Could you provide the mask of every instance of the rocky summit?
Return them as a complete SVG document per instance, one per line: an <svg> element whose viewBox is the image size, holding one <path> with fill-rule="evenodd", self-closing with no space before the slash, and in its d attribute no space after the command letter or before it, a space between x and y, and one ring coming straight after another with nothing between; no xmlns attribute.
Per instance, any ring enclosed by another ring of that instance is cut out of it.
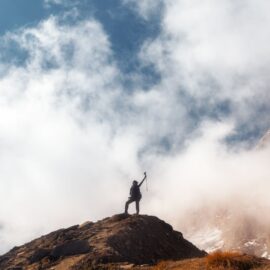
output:
<svg viewBox="0 0 270 270"><path fill-rule="evenodd" d="M172 226L154 216L138 215L140 216L120 214L95 222L87 222L81 225L77 225L56 231L32 241L22 246L14 248L4 255L0 257L0 269L3 270L63 270L73 270L100 269L99 265L104 265L114 263L126 263L138 265L145 264L152 264L162 260L175 260L198 257L203 257L206 253L200 250L191 243L183 238L181 233L173 230Z"/></svg>

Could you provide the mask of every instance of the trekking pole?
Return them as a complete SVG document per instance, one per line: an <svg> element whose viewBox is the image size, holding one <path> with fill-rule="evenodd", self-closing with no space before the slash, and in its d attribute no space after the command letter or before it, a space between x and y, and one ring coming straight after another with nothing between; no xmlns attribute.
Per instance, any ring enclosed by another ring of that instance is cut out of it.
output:
<svg viewBox="0 0 270 270"><path fill-rule="evenodd" d="M146 172L145 173L146 179L145 177L146 185L146 190L148 193L148 184Z"/></svg>

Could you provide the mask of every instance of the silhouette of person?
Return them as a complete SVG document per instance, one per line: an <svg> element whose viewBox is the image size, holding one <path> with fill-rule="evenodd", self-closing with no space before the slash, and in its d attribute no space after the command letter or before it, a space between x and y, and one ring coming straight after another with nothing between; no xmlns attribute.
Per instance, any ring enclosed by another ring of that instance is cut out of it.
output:
<svg viewBox="0 0 270 270"><path fill-rule="evenodd" d="M128 200L125 205L125 214L128 214L128 208L130 203L135 202L136 204L136 214L138 215L140 210L139 206L139 202L140 202L142 196L140 190L140 186L142 185L146 178L147 176L145 171L144 173L144 177L140 183L138 184L139 183L135 180L134 180L132 185L130 189L130 196Z"/></svg>

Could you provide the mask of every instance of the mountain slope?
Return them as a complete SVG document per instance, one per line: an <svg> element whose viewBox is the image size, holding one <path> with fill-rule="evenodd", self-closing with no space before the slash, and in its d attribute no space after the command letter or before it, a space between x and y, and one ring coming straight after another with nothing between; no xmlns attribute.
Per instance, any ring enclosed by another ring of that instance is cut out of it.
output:
<svg viewBox="0 0 270 270"><path fill-rule="evenodd" d="M168 224L154 216L133 216L121 214L94 223L88 222L79 226L77 225L66 229L62 229L51 233L22 246L14 248L6 254L0 257L0 269L32 270L49 269L53 269L57 270L64 269L88 269L93 266L106 263L119 262L127 262L137 264L153 263L159 260L170 259L178 259L198 257L203 257L205 253L183 238L182 234L176 231Z"/></svg>

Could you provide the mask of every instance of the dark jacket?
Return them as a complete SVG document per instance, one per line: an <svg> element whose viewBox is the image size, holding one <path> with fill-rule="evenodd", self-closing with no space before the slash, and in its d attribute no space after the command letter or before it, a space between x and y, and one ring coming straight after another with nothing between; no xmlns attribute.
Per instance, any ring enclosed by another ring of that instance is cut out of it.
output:
<svg viewBox="0 0 270 270"><path fill-rule="evenodd" d="M130 190L130 198L136 200L140 200L142 196L140 191L140 187L137 185L132 185L131 189Z"/></svg>

